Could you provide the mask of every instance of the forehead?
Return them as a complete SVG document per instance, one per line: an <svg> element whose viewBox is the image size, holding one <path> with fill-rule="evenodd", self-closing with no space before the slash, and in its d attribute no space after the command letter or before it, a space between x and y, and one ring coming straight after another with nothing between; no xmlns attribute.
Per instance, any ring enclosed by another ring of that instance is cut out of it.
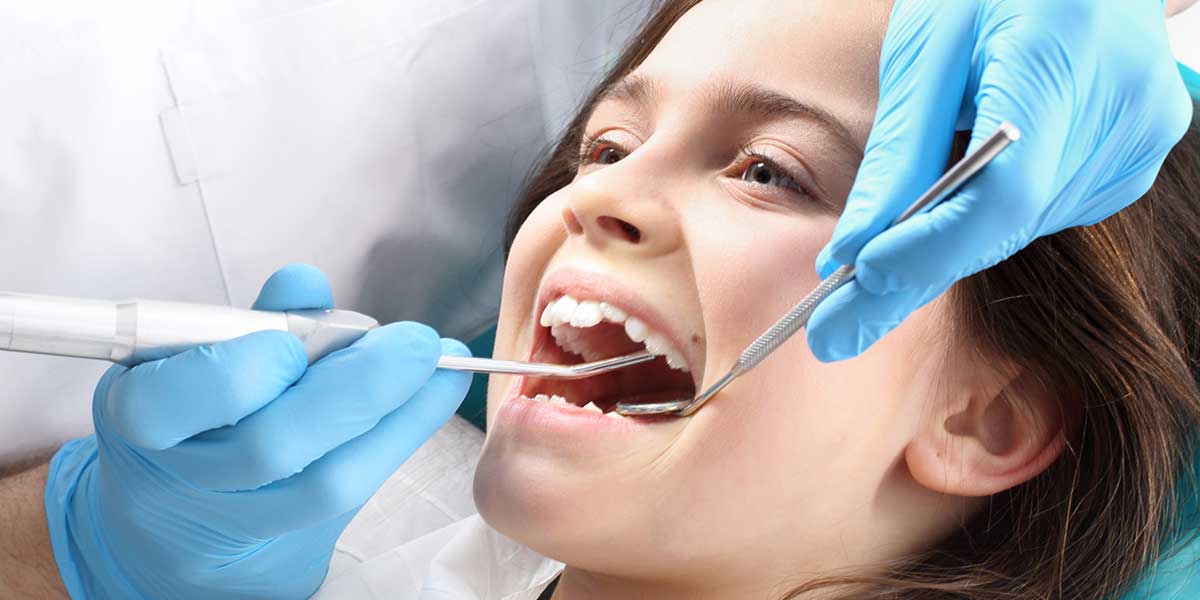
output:
<svg viewBox="0 0 1200 600"><path fill-rule="evenodd" d="M777 90L824 109L845 122L860 145L864 147L873 119L878 91L878 60L891 3L884 0L705 0L682 16L635 73L656 82L666 96L690 97L714 80L748 81Z"/></svg>

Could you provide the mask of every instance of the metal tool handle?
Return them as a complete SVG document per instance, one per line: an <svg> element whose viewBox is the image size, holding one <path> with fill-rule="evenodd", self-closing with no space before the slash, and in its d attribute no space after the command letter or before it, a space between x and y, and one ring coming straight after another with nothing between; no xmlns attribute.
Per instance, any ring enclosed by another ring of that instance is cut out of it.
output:
<svg viewBox="0 0 1200 600"><path fill-rule="evenodd" d="M737 360L735 368L739 373L751 370L800 329L804 328L816 307L835 291L852 280L855 275L854 265L844 265L822 281L815 290L806 296L792 309L747 347Z"/></svg>
<svg viewBox="0 0 1200 600"><path fill-rule="evenodd" d="M520 375L558 379L581 379L653 360L656 355L643 351L587 363L572 365L563 365L483 358L442 355L438 362L438 368L479 373Z"/></svg>

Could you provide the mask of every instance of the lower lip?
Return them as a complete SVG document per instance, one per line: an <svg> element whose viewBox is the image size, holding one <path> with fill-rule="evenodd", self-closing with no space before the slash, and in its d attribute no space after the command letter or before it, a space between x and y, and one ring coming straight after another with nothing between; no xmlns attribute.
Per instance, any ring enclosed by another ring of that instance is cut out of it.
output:
<svg viewBox="0 0 1200 600"><path fill-rule="evenodd" d="M587 435L624 434L661 430L673 423L680 423L688 419L668 415L632 418L624 417L613 417L568 403L552 403L532 400L522 395L526 378L520 376L512 385L496 415L497 427L529 428L540 433L559 433L577 438Z"/></svg>

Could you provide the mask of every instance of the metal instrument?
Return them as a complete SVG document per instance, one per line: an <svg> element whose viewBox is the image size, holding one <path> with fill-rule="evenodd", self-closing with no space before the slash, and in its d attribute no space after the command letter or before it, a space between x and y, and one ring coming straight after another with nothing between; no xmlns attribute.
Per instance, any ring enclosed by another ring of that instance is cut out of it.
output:
<svg viewBox="0 0 1200 600"><path fill-rule="evenodd" d="M342 310L303 310L284 312L260 311L221 306L140 300L114 302L70 298L16 294L0 292L0 350L105 360L129 366L174 355L197 346L225 341L254 332L268 330L288 331L302 340L310 364L330 353L348 346L379 324L374 318L355 312ZM441 356L437 368L472 372L514 374L543 378L570 379L585 378L654 359L654 354L642 352L576 365L563 365L455 356Z"/></svg>
<svg viewBox="0 0 1200 600"><path fill-rule="evenodd" d="M619 403L615 409L620 414L626 416L641 416L671 414L678 416L691 415L734 380L754 368L795 333L805 327L815 308L836 290L853 280L856 271L853 264L841 267L825 279L786 314L746 348L729 371L698 396L665 402L638 404ZM949 196L969 180L1011 143L1017 141L1021 135L1019 129L1008 123L1002 123L994 134L987 139L974 151L955 164L902 214L893 222L892 226L904 221L924 208L933 206Z"/></svg>

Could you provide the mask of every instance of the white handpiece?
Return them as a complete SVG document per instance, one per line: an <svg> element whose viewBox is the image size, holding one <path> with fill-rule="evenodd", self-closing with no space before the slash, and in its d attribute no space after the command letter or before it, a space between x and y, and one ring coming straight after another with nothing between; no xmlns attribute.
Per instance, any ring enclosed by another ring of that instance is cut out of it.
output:
<svg viewBox="0 0 1200 600"><path fill-rule="evenodd" d="M198 346L225 341L258 331L271 330L287 331L298 337L304 345L310 365L329 353L347 347L379 324L374 318L352 311L319 309L282 312L258 311L221 306L142 300L114 302L0 292L0 351L13 351L105 360L130 366L147 361L162 359ZM631 354L575 365L563 365L448 355L440 356L437 368L469 372L509 374L562 379L583 379L653 360L656 356L644 350Z"/></svg>
<svg viewBox="0 0 1200 600"><path fill-rule="evenodd" d="M275 330L291 332L303 342L310 364L329 353L348 346L378 324L374 318L351 311L337 310L305 310L285 312L258 311L222 306L139 300L113 302L0 292L0 350L4 350L106 360L126 365L161 359L200 345L216 343L258 331Z"/></svg>

